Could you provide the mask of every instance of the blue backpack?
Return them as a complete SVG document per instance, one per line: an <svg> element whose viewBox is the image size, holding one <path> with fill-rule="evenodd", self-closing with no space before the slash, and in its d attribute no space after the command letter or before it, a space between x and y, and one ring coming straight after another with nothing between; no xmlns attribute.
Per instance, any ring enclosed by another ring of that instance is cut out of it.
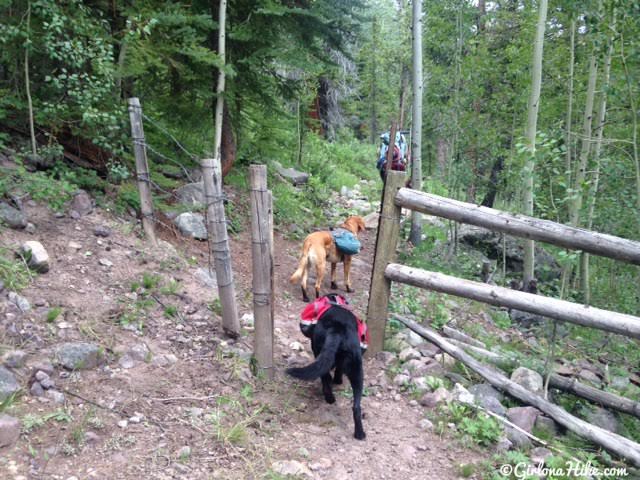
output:
<svg viewBox="0 0 640 480"><path fill-rule="evenodd" d="M349 231L345 229L340 228L332 231L332 235L336 244L337 249L343 254L347 255L351 255L358 254L361 248L361 243L354 234Z"/></svg>

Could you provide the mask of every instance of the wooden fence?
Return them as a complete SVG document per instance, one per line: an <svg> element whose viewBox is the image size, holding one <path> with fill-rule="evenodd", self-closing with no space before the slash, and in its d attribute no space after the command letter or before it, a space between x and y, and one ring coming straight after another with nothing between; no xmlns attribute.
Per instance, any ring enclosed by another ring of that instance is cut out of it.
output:
<svg viewBox="0 0 640 480"><path fill-rule="evenodd" d="M512 214L405 188L405 173L390 171L387 176L378 231L367 313L367 319L371 336L369 352L374 353L382 350L392 281L403 283L496 305L543 315L552 318L640 339L640 318L633 316L467 280L394 263L399 234L401 209L406 208L528 239L536 240L640 265L640 242L628 240L535 218ZM640 445L625 438L603 430L574 417L555 405L525 391L493 370L475 363L472 368L491 383L507 391L521 400L534 405L568 428L640 466ZM409 321L404 321L406 325L456 358L469 366L470 357L435 333Z"/></svg>

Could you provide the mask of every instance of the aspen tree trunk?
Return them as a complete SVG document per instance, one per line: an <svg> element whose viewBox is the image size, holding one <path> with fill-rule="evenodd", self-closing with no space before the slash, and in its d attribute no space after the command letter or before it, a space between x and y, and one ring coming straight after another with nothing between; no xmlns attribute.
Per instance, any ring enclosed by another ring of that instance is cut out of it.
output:
<svg viewBox="0 0 640 480"><path fill-rule="evenodd" d="M595 51L591 53L588 82L583 120L582 135L582 139L578 166L573 187L573 198L569 203L569 224L576 227L579 225L580 213L583 201L583 184L586 178L587 169L592 139L593 108L595 95L595 90L597 75L597 64Z"/></svg>
<svg viewBox="0 0 640 480"><path fill-rule="evenodd" d="M375 144L377 140L378 128L377 115L378 117L377 104L377 73L378 67L376 51L379 33L379 26L377 18L374 18L372 22L372 47L371 70L371 82L370 105L370 140L372 144Z"/></svg>
<svg viewBox="0 0 640 480"><path fill-rule="evenodd" d="M411 174L412 188L418 190L422 190L422 111L423 89L422 43L422 0L413 0L412 4L413 20L413 46L412 50L413 60L413 102L412 125L412 167ZM409 240L415 245L420 244L422 239L422 214L413 210L411 217L411 228Z"/></svg>
<svg viewBox="0 0 640 480"><path fill-rule="evenodd" d="M569 72L568 101L566 119L565 123L566 133L565 139L566 151L565 163L566 185L571 185L572 171L572 153L571 142L572 116L573 98L574 76L575 50L575 37L576 23L575 19L572 19L570 29L570 51Z"/></svg>
<svg viewBox="0 0 640 480"><path fill-rule="evenodd" d="M235 296L235 290L223 201L221 152L225 80L224 66L225 62L225 44L226 0L220 0L219 16L218 54L221 61L216 92L217 96L215 122L214 159L203 159L202 164L204 189L207 206L207 226L209 238L210 253L214 260L219 297L221 302L223 329L229 335L234 337L238 336L240 331Z"/></svg>
<svg viewBox="0 0 640 480"><path fill-rule="evenodd" d="M606 116L607 98L607 91L609 87L610 79L611 62L613 51L613 42L611 38L609 40L609 47L605 58L602 89L599 101L596 128L596 140L594 152L595 169L592 182L588 194L588 209L586 223L586 228L591 231L593 224L593 220L599 185L601 163L600 156L603 140L603 134ZM589 265L589 253L583 252L581 256L581 274L583 298L583 302L586 306L590 304Z"/></svg>
<svg viewBox="0 0 640 480"><path fill-rule="evenodd" d="M30 86L29 60L30 34L31 4L28 1L27 6L27 17L26 21L27 25L27 43L25 46L24 65L25 79L25 88L28 105L28 111L30 135L32 154L37 156L37 146L35 134L34 120L33 107Z"/></svg>
<svg viewBox="0 0 640 480"><path fill-rule="evenodd" d="M537 121L540 97L543 51L544 36L547 12L547 0L540 0L538 10L538 20L534 45L532 68L531 89L528 106L528 116L526 132L526 141L529 147L529 154L525 163L523 174L524 178L524 215L533 216L534 208L534 201L533 196L537 125ZM534 255L535 243L531 240L526 240L524 244L523 284L527 286L534 277L534 266L535 262Z"/></svg>
<svg viewBox="0 0 640 480"><path fill-rule="evenodd" d="M632 134L633 155L636 177L636 207L638 215L636 215L640 228L640 159L638 149L638 119L637 108L632 85L633 83L629 71L624 51L624 39L622 35L620 35L620 54L622 63L624 68L630 107L631 108L633 125Z"/></svg>

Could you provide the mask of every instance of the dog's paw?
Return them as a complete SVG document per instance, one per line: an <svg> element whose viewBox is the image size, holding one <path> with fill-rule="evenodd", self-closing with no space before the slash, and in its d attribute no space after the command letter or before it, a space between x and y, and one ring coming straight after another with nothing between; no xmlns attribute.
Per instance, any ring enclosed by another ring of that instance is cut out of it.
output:
<svg viewBox="0 0 640 480"><path fill-rule="evenodd" d="M356 291L349 286L348 287L347 285L346 290L348 293L352 293Z"/></svg>
<svg viewBox="0 0 640 480"><path fill-rule="evenodd" d="M325 400L328 404L334 404L336 401L336 399L334 395L332 394L330 395L326 395L324 396Z"/></svg>
<svg viewBox="0 0 640 480"><path fill-rule="evenodd" d="M364 431L358 431L354 432L354 437L359 440L364 440L366 437L366 435Z"/></svg>
<svg viewBox="0 0 640 480"><path fill-rule="evenodd" d="M330 288L334 290L337 290L338 288L337 283L333 282L331 282Z"/></svg>

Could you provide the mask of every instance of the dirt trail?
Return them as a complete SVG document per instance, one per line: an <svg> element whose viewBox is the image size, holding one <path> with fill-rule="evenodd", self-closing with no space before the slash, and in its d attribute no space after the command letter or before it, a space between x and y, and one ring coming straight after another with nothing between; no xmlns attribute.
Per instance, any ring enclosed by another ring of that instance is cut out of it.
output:
<svg viewBox="0 0 640 480"><path fill-rule="evenodd" d="M3 294L0 304L0 345L7 349L20 348L28 353L27 366L14 372L27 392L34 363L48 359L56 346L66 341L91 341L105 348L106 362L99 368L68 373L57 367L52 375L58 389L65 393L66 417L34 422L64 407L25 393L7 413L23 419L23 435L14 447L0 451L0 479L51 479L209 479L311 478L316 479L459 479L459 464L477 461L482 454L462 448L459 443L419 426L425 411L414 401L392 389L381 360L367 359L365 367L365 383L368 394L363 400L367 441L354 440L348 386L337 388L337 403L329 406L322 399L319 382L303 384L283 376L285 366L311 360L309 341L298 330L298 315L304 306L299 288L287 282L296 264L301 242L290 242L276 232L276 381L267 383L253 379L247 361L253 340L250 327L236 343L221 335L220 318L210 310L211 289L197 279L197 269L207 263L206 244L164 235L180 252L167 244L152 250L130 232L130 225L99 209L77 220L56 217L45 207L31 203L26 210L37 232L0 230L0 243L14 248L26 240L40 240L53 258L51 272L36 277L23 294L35 307L24 315L11 309ZM249 228L245 228L231 243L240 314L251 313L251 266ZM363 238L364 251L353 261L352 276L356 293L348 297L359 313L365 312L376 232L367 230ZM122 360L134 346L148 353L131 367ZM113 232L107 239L94 236L93 229L99 225L109 226ZM158 286L143 288L145 274L160 278ZM57 306L63 310L60 317L47 322L48 311ZM301 468L301 472L288 478L273 471ZM337 284L344 286L340 265ZM114 265L103 266L99 259L106 259ZM175 306L175 315L168 314L168 306Z"/></svg>

